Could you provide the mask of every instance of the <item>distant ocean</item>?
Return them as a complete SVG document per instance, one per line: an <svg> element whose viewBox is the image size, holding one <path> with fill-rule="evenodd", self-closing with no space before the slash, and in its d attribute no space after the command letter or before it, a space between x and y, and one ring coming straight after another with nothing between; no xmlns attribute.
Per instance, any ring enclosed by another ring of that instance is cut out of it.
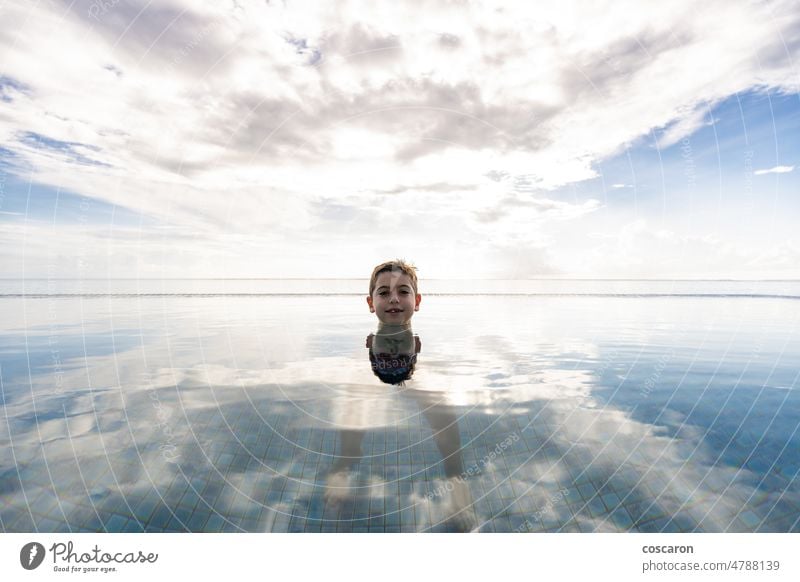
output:
<svg viewBox="0 0 800 582"><path fill-rule="evenodd" d="M729 296L795 298L800 297L800 280L730 280L560 279L504 280L450 280L422 279L420 291L425 294L442 295L603 296L655 296L724 297ZM293 295L366 295L368 279L360 279L49 279L35 278L31 279L0 279L0 296L150 296Z"/></svg>

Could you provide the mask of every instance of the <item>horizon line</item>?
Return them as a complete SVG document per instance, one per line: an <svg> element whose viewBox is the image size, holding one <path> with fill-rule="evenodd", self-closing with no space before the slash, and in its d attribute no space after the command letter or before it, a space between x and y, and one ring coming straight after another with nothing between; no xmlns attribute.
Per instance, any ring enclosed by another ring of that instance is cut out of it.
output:
<svg viewBox="0 0 800 582"><path fill-rule="evenodd" d="M117 278L97 277L0 277L0 281L22 281L26 280L65 281L362 281L369 280L369 277L165 277L121 277ZM652 281L657 282L675 281L686 282L800 282L800 278L792 278L788 279L780 278L751 279L735 278L690 278L674 277L655 278L561 277L538 277L531 278L424 278L425 281L495 281L507 282L528 281L609 281L632 282Z"/></svg>

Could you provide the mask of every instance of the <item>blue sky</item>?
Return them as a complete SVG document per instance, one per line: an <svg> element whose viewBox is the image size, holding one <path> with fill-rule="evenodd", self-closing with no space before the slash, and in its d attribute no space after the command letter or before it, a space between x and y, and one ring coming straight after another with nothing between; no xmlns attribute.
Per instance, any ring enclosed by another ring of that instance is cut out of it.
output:
<svg viewBox="0 0 800 582"><path fill-rule="evenodd" d="M800 42L800 11L790 2L692 4L644 7L639 3L543 3L530 13L489 2L440 6L389 3L283 4L119 1L98 9L94 2L5 4L0 40L0 262L5 276L168 277L359 277L384 258L399 256L413 260L427 277L571 277L800 278L800 241L795 228L799 214L800 100L795 54Z"/></svg>
<svg viewBox="0 0 800 582"><path fill-rule="evenodd" d="M779 249L797 239L793 222L800 214L800 181L797 170L800 160L800 95L788 93L754 90L732 96L709 108L703 117L703 126L672 144L662 148L658 138L665 132L660 129L630 145L621 153L597 164L598 177L560 188L553 195L577 202L593 198L601 201L603 206L598 212L614 224L614 217L625 217L615 224L623 228L633 226L644 239L652 238L653 231L669 232L659 246L664 253L674 238L686 238L688 242L673 249L679 258L684 250L697 248L690 238L710 237L719 242L713 246L739 245L743 248L765 247ZM794 277L798 272L791 267L789 254L785 259L787 268L757 275L757 264L746 270L722 261L719 267L711 263L700 265L713 277ZM575 252L582 252L586 246L580 240ZM667 258L655 251L652 256ZM780 167L786 172L769 171Z"/></svg>

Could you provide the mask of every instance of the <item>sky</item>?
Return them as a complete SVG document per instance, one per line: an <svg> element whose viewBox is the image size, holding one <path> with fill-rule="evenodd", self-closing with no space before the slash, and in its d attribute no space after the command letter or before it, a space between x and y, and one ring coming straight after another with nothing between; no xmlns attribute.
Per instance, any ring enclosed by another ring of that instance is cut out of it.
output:
<svg viewBox="0 0 800 582"><path fill-rule="evenodd" d="M499 2L303 2L148 0L0 1L0 268L3 278L367 277L375 264L396 256L416 263L421 278L800 278L800 7L796 1L539 2L528 5Z"/></svg>

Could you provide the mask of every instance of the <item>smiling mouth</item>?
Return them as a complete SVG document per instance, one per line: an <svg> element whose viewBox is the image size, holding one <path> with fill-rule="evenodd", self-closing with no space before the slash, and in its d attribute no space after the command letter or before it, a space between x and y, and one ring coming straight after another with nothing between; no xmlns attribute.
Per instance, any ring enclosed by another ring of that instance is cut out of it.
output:
<svg viewBox="0 0 800 582"><path fill-rule="evenodd" d="M400 313L404 310L396 309L389 309L391 310L387 310L386 313Z"/></svg>

